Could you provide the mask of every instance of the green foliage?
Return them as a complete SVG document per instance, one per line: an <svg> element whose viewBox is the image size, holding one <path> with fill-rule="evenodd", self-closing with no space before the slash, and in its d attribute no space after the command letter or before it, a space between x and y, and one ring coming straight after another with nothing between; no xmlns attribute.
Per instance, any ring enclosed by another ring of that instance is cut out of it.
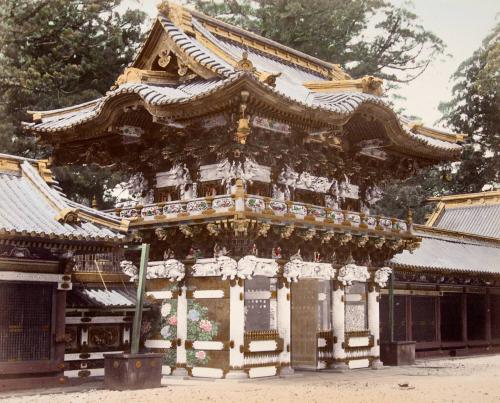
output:
<svg viewBox="0 0 500 403"><path fill-rule="evenodd" d="M144 12L127 10L123 13L116 12L122 0L101 1L91 0L0 0L0 123L0 143L1 151L31 157L46 157L51 150L35 144L35 140L22 131L21 122L31 120L26 110L48 110L76 104L103 96L131 58L142 38L141 26L145 18ZM90 200L94 193L99 197L103 191L98 188L86 189L87 177L90 184L93 177L106 177L107 172L90 167L80 167L70 180L71 170L65 173L65 185L74 180L67 190L69 195L81 200ZM79 192L75 193L77 180Z"/></svg>
<svg viewBox="0 0 500 403"><path fill-rule="evenodd" d="M342 66L353 76L374 75L395 82L408 82L419 76L436 56L443 53L445 45L439 38L420 25L416 15L404 7L397 7L384 0L257 0L234 0L222 2L199 0L186 0L188 4L194 5L197 9L207 14L239 26L313 56Z"/></svg>
<svg viewBox="0 0 500 403"><path fill-rule="evenodd" d="M500 101L499 97L500 79L500 24L498 24L489 36L485 38L481 47L475 51L471 58L464 61L452 77L455 83L450 102L441 104L440 108L444 115L443 120L455 131L468 134L470 142L463 154L461 162L452 174L450 191L456 193L479 192L485 185L496 186L500 185Z"/></svg>
<svg viewBox="0 0 500 403"><path fill-rule="evenodd" d="M455 83L452 92L452 98L449 102L441 104L440 108L444 115L443 120L453 131L470 135L468 143L465 147L460 161L425 170L405 181L392 184L387 188L385 196L378 204L379 211L402 218L406 215L406 208L410 207L415 210L415 222L423 223L425 214L430 212L431 207L424 204L426 199L433 196L462 193L478 192L484 189L498 187L500 183L500 137L499 133L500 121L499 85L500 69L500 24L485 39L482 45L471 57L462 63L452 77Z"/></svg>

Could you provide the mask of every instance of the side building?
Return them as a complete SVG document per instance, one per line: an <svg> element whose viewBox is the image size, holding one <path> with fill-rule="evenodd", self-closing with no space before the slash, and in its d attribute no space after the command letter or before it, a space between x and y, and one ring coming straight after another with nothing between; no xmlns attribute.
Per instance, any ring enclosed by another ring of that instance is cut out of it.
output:
<svg viewBox="0 0 500 403"><path fill-rule="evenodd" d="M45 387L65 382L65 350L68 343L68 329L66 325L66 310L68 295L73 293L75 263L96 255L105 256L118 253L126 240L127 222L68 200L61 192L49 169L48 161L30 159L0 154L0 390L41 386Z"/></svg>
<svg viewBox="0 0 500 403"><path fill-rule="evenodd" d="M416 341L417 356L474 354L500 351L500 190L470 194L463 194L431 199L438 202L436 209L424 226L414 225L415 233L422 239L420 247L412 253L406 251L392 258L390 265L395 271L394 312L394 340L399 341ZM383 290L381 302L381 337L383 341L389 340L389 311L387 290Z"/></svg>

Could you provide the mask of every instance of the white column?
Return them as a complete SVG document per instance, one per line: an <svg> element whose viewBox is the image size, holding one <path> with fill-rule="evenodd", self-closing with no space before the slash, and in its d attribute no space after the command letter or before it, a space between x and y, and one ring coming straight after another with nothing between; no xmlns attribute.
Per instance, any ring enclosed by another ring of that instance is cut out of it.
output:
<svg viewBox="0 0 500 403"><path fill-rule="evenodd" d="M373 337L374 344L371 350L371 356L373 357L372 364L372 368L376 369L383 365L380 360L380 339L379 316L379 295L380 295L378 286L374 284L369 284L368 301L368 325L370 333Z"/></svg>
<svg viewBox="0 0 500 403"><path fill-rule="evenodd" d="M294 370L291 366L291 305L290 284L285 283L285 279L280 279L280 284L278 285L277 298L278 309L277 312L277 327L280 337L284 339L283 350L279 357L281 366L280 375L286 375L293 374Z"/></svg>
<svg viewBox="0 0 500 403"><path fill-rule="evenodd" d="M244 353L240 351L240 346L244 345L245 320L244 305L244 291L243 280L238 279L231 282L230 291L230 340L232 343L232 347L229 351L229 361L230 371L225 375L226 379L245 378L248 376L244 371Z"/></svg>
<svg viewBox="0 0 500 403"><path fill-rule="evenodd" d="M172 375L177 376L187 376L188 374L186 367L186 353L185 342L187 338L187 289L185 285L180 287L180 293L177 299L177 337L180 342L177 346L177 356L176 367L172 374Z"/></svg>
<svg viewBox="0 0 500 403"><path fill-rule="evenodd" d="M336 282L334 285L332 293L332 326L334 342L333 345L333 356L334 362L331 368L338 370L344 370L349 368L345 361L346 355L343 345L345 341L345 311L344 292L344 288L340 283Z"/></svg>

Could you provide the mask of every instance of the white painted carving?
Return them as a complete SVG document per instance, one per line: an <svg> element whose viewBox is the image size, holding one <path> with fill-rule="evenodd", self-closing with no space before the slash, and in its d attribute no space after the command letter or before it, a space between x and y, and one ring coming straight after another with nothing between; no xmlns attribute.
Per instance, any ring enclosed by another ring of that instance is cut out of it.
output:
<svg viewBox="0 0 500 403"><path fill-rule="evenodd" d="M284 276L290 281L297 282L299 278L313 278L329 280L335 277L335 270L332 265L328 263L312 262L305 262L297 258L293 258L290 262L286 263L284 267Z"/></svg>
<svg viewBox="0 0 500 403"><path fill-rule="evenodd" d="M343 285L352 285L353 282L366 282L370 277L367 266L360 266L353 264L349 264L340 268L337 278Z"/></svg>
<svg viewBox="0 0 500 403"><path fill-rule="evenodd" d="M126 260L124 260L120 262L120 267L123 273L130 277L130 282L133 282L138 276L138 270L136 266L130 261Z"/></svg>
<svg viewBox="0 0 500 403"><path fill-rule="evenodd" d="M184 264L179 261L175 259L169 259L164 261L152 261L148 263L146 278L150 279L161 278L167 278L171 281L179 281L183 279L185 275L185 268Z"/></svg>
<svg viewBox="0 0 500 403"><path fill-rule="evenodd" d="M235 278L238 272L237 269L237 262L233 259L229 257L225 256L218 256L220 257L212 258L198 259L193 267L193 275L197 277L216 276L221 276L224 280L228 278L233 279Z"/></svg>
<svg viewBox="0 0 500 403"><path fill-rule="evenodd" d="M296 188L322 193L328 193L332 187L335 187L336 183L335 179L331 180L325 177L318 177L306 172L299 174L290 167L287 164L278 177L278 183L285 185L287 187L295 189Z"/></svg>
<svg viewBox="0 0 500 403"><path fill-rule="evenodd" d="M248 255L239 260L238 265L238 277L242 278L249 279L256 275L261 276L272 277L276 276L279 269L277 262L273 259L258 258L258 257L252 255Z"/></svg>
<svg viewBox="0 0 500 403"><path fill-rule="evenodd" d="M271 181L271 171L270 167L261 165L250 159L246 159L244 163L238 162L234 162L230 163L227 159L225 159L216 164L204 165L200 167L200 180L201 182L221 180L223 185L229 183L234 179L242 179L249 182L258 181L268 183Z"/></svg>
<svg viewBox="0 0 500 403"><path fill-rule="evenodd" d="M178 164L174 166L167 172L160 172L156 174L156 188L169 187L173 186L179 188L180 186L192 183L190 174L186 164L182 165Z"/></svg>
<svg viewBox="0 0 500 403"><path fill-rule="evenodd" d="M150 199L149 195L143 196L149 188L148 181L144 177L142 173L136 173L130 177L128 181L122 182L118 184L109 192L116 197L117 202L115 203L115 207L120 208L132 207L138 204L148 204Z"/></svg>
<svg viewBox="0 0 500 403"><path fill-rule="evenodd" d="M386 287L390 276L392 272L392 269L388 267L384 267L379 269L375 272L374 281L381 287Z"/></svg>
<svg viewBox="0 0 500 403"><path fill-rule="evenodd" d="M351 184L348 177L346 175L345 177L345 181L344 181L340 184L339 193L339 197L343 199L347 198L354 199L358 199L359 197L359 186Z"/></svg>

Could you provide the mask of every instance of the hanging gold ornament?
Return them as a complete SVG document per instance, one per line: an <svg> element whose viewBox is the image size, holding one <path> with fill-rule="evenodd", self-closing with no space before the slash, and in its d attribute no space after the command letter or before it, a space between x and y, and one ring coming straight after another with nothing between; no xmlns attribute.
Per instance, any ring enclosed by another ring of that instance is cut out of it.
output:
<svg viewBox="0 0 500 403"><path fill-rule="evenodd" d="M246 118L240 118L238 122L238 126L236 134L237 140L240 144L245 144L248 136L250 132L250 128L248 119Z"/></svg>

